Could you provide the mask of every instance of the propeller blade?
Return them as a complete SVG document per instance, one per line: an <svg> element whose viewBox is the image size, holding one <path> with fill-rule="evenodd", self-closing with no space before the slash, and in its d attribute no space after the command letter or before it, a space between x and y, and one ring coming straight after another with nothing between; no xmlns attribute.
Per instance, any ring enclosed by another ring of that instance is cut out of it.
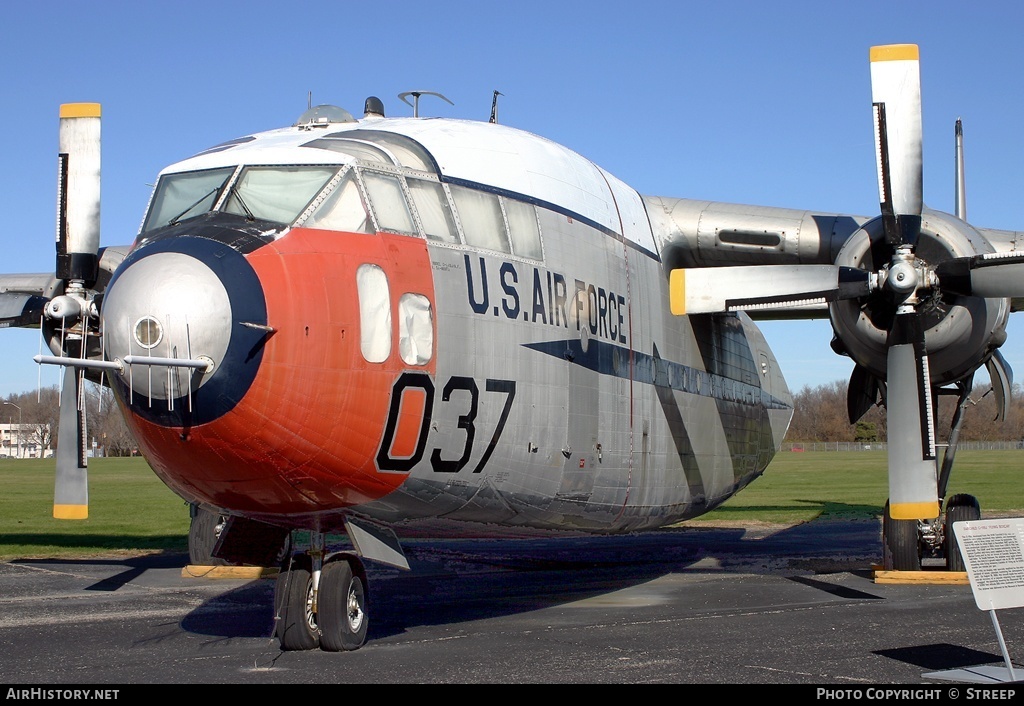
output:
<svg viewBox="0 0 1024 706"><path fill-rule="evenodd" d="M919 52L917 45L901 44L872 47L870 51L872 98L874 110L877 161L880 204L888 243L894 247L904 244L915 245L920 231L922 207L922 133Z"/></svg>
<svg viewBox="0 0 1024 706"><path fill-rule="evenodd" d="M100 209L100 105L95 103L76 103L61 105L59 132L59 161L56 278L64 281L64 294L48 302L45 314L62 321L64 326L82 324L81 329L87 333L85 306L90 300L86 289L94 285L99 275ZM60 411L60 424L56 456L56 472L53 516L58 519L86 519L88 515L88 495L83 378L76 368L69 366L64 369ZM63 350L61 355L86 356L86 339L82 339L80 351Z"/></svg>
<svg viewBox="0 0 1024 706"><path fill-rule="evenodd" d="M887 378L886 389L890 516L895 519L931 519L939 516L937 477L938 468L935 446L933 409L927 356L925 351L923 327L915 312L897 314L891 334L887 355Z"/></svg>
<svg viewBox="0 0 1024 706"><path fill-rule="evenodd" d="M56 454L56 476L53 515L55 519L88 519L88 491L84 401L80 399L82 384L80 374L71 366L64 368L63 383L60 402L59 425Z"/></svg>
<svg viewBox="0 0 1024 706"><path fill-rule="evenodd" d="M880 397L883 397L881 383L868 369L857 364L852 372L848 386L847 407L850 424L855 424L873 407L878 403Z"/></svg>
<svg viewBox="0 0 1024 706"><path fill-rule="evenodd" d="M90 285L98 278L98 255L100 236L100 105L95 103L62 104L60 111L59 150L58 217L56 276L66 281L80 281Z"/></svg>
<svg viewBox="0 0 1024 706"><path fill-rule="evenodd" d="M993 393L996 395L997 412L994 421L1002 421L1008 418L1012 396L1013 374L1009 364L997 348L986 362L986 367L989 374Z"/></svg>
<svg viewBox="0 0 1024 706"><path fill-rule="evenodd" d="M961 295L991 298L1024 297L1024 254L1017 252L1003 252L957 258L940 263L935 269L942 291Z"/></svg>
<svg viewBox="0 0 1024 706"><path fill-rule="evenodd" d="M826 265L756 265L714 268L676 269L670 273L670 296L672 313L677 315L696 314L812 305L865 296L873 289L875 278L871 273L854 268Z"/></svg>

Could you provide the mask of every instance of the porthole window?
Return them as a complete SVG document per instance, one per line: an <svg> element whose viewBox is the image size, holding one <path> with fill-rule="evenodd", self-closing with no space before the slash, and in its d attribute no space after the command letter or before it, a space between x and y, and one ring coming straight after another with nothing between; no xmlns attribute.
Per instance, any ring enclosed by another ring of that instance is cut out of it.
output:
<svg viewBox="0 0 1024 706"><path fill-rule="evenodd" d="M161 323L151 316L147 316L140 319L136 324L134 330L134 338L136 343L143 348L149 350L154 348L161 342L163 335Z"/></svg>

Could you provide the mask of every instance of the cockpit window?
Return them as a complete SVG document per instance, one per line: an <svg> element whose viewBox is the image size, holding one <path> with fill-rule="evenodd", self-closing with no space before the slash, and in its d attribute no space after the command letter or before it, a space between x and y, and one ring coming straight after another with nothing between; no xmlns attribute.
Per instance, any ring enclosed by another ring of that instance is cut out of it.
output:
<svg viewBox="0 0 1024 706"><path fill-rule="evenodd" d="M373 172L363 172L363 180L367 190L372 209L376 216L379 228L388 231L416 235L418 231L408 207L399 177Z"/></svg>
<svg viewBox="0 0 1024 706"><path fill-rule="evenodd" d="M152 205L143 227L144 231L175 224L180 221L195 217L211 210L226 182L234 171L234 167L166 175L160 178L153 199Z"/></svg>
<svg viewBox="0 0 1024 706"><path fill-rule="evenodd" d="M372 234L376 229L367 210L353 173L350 169L344 176L341 181L303 224L304 227L348 232Z"/></svg>
<svg viewBox="0 0 1024 706"><path fill-rule="evenodd" d="M304 166L276 167L247 167L232 185L222 208L224 212L242 215L246 217L288 224L295 220L337 171L337 167Z"/></svg>

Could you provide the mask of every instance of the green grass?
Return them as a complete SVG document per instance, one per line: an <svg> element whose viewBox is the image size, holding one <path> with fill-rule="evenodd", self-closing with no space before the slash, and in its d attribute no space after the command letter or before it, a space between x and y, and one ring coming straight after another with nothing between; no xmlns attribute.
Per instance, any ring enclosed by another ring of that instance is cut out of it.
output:
<svg viewBox="0 0 1024 706"><path fill-rule="evenodd" d="M187 551L188 506L161 483L142 458L94 459L90 462L90 517L82 522L52 519L54 460L0 460L0 560L23 558L110 556L120 553ZM763 476L718 509L693 521L797 523L819 518L880 517L887 497L886 452L780 452ZM984 516L1003 516L1024 513L1024 451L959 451L948 494L968 491L979 498Z"/></svg>
<svg viewBox="0 0 1024 706"><path fill-rule="evenodd" d="M719 508L693 521L759 521L784 523L804 522L819 518L881 517L888 494L887 461L886 451L864 451L860 452L780 452L762 476ZM979 499L983 515L1010 515L1024 510L1024 451L961 451L957 452L947 496L962 492L973 494Z"/></svg>
<svg viewBox="0 0 1024 706"><path fill-rule="evenodd" d="M89 518L85 520L57 520L52 517L55 460L0 459L0 559L112 555L122 551L186 551L189 520L188 506L158 479L143 458L89 459Z"/></svg>

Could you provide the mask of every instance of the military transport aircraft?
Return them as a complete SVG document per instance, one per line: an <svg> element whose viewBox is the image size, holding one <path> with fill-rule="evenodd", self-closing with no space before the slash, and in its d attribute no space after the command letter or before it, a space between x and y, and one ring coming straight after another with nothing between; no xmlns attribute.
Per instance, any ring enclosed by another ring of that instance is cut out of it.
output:
<svg viewBox="0 0 1024 706"><path fill-rule="evenodd" d="M948 525L981 516L973 496L944 497L962 414L955 417L943 462L937 461L934 412L937 393L957 393L963 410L976 370L987 365L997 393L1008 397L1011 374L999 353L1014 298L1024 296L1024 257L1017 251L1020 234L969 226L961 198L953 216L924 208L918 47L894 44L870 50L881 214L861 216L644 196L570 149L502 124L416 117L387 117L380 99L368 98L362 119L334 106L313 106L291 126L227 141L162 170L137 238L130 247L99 247L99 105L73 103L61 107L56 273L2 277L2 323L40 327L52 353L37 361L65 367L54 516L86 517L88 502L81 394L86 379L111 387L150 466L173 491L198 508L192 536L223 561L281 566L275 597L276 634L285 649L353 650L364 643L368 623L365 560L409 568L399 538L419 527L469 525L494 535L537 529L621 533L662 527L710 511L759 476L779 449L793 414L793 400L755 318L831 317L835 350L855 361L848 402L851 422L878 403L888 410L890 499L882 526L887 567L917 569L925 551L944 552L950 568L963 568ZM345 534L341 550L326 538Z"/></svg>

